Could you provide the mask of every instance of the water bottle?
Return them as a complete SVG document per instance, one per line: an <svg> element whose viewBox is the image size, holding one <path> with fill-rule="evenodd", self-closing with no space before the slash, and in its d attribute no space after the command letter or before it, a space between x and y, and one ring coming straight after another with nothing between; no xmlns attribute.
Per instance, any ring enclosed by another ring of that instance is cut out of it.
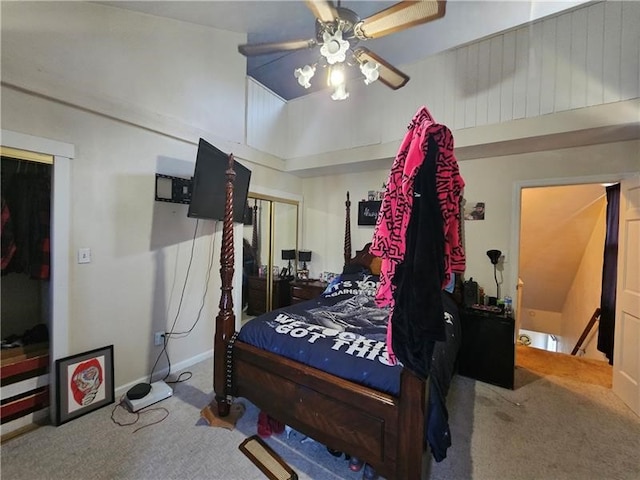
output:
<svg viewBox="0 0 640 480"><path fill-rule="evenodd" d="M504 301L504 313L506 317L512 317L513 315L513 311L512 298L509 296L505 296Z"/></svg>

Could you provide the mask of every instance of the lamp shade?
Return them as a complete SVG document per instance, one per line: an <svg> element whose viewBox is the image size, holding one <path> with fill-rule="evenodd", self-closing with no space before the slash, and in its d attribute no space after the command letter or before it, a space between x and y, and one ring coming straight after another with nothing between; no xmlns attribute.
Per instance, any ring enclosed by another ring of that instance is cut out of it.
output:
<svg viewBox="0 0 640 480"><path fill-rule="evenodd" d="M311 251L301 250L298 253L298 261L303 262L307 262L311 261L312 253Z"/></svg>
<svg viewBox="0 0 640 480"><path fill-rule="evenodd" d="M487 255L489 258L492 264L496 265L498 263L502 253L500 250L496 250L495 249L487 251Z"/></svg>
<svg viewBox="0 0 640 480"><path fill-rule="evenodd" d="M281 250L282 260L294 260L295 258L295 250L293 249L289 249L291 250Z"/></svg>

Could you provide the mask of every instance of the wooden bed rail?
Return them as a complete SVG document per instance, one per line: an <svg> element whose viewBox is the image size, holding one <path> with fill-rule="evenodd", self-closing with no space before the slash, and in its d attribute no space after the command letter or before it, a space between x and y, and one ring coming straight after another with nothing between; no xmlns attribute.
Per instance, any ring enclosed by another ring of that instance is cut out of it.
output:
<svg viewBox="0 0 640 480"><path fill-rule="evenodd" d="M223 220L222 244L220 254L221 296L219 304L219 313L216 319L216 326L214 344L214 349L227 346L235 331L235 316L233 310L232 285L234 269L233 220L233 190L236 174L233 167L234 161L233 154L230 154L228 167L226 171L225 206L225 214ZM226 365L222 362L214 362L214 376L213 380L215 395L214 401L217 405L218 416L228 416L230 409L226 381ZM210 408L215 408L212 402Z"/></svg>

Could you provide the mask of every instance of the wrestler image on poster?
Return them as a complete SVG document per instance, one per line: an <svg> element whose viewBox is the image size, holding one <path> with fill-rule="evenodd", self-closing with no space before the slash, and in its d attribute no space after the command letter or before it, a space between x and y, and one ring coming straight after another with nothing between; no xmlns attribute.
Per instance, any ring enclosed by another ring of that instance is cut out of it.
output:
<svg viewBox="0 0 640 480"><path fill-rule="evenodd" d="M69 388L72 394L69 397L68 411L72 412L86 406L91 404L95 401L99 401L104 399L106 395L104 385L104 356L73 364L68 367Z"/></svg>

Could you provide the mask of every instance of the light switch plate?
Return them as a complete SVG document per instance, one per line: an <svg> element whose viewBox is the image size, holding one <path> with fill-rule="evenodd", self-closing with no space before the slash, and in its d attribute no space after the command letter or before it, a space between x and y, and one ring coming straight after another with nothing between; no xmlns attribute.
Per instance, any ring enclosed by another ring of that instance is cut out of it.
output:
<svg viewBox="0 0 640 480"><path fill-rule="evenodd" d="M78 263L81 264L86 263L90 263L91 261L91 249L89 248L79 248L78 251Z"/></svg>

